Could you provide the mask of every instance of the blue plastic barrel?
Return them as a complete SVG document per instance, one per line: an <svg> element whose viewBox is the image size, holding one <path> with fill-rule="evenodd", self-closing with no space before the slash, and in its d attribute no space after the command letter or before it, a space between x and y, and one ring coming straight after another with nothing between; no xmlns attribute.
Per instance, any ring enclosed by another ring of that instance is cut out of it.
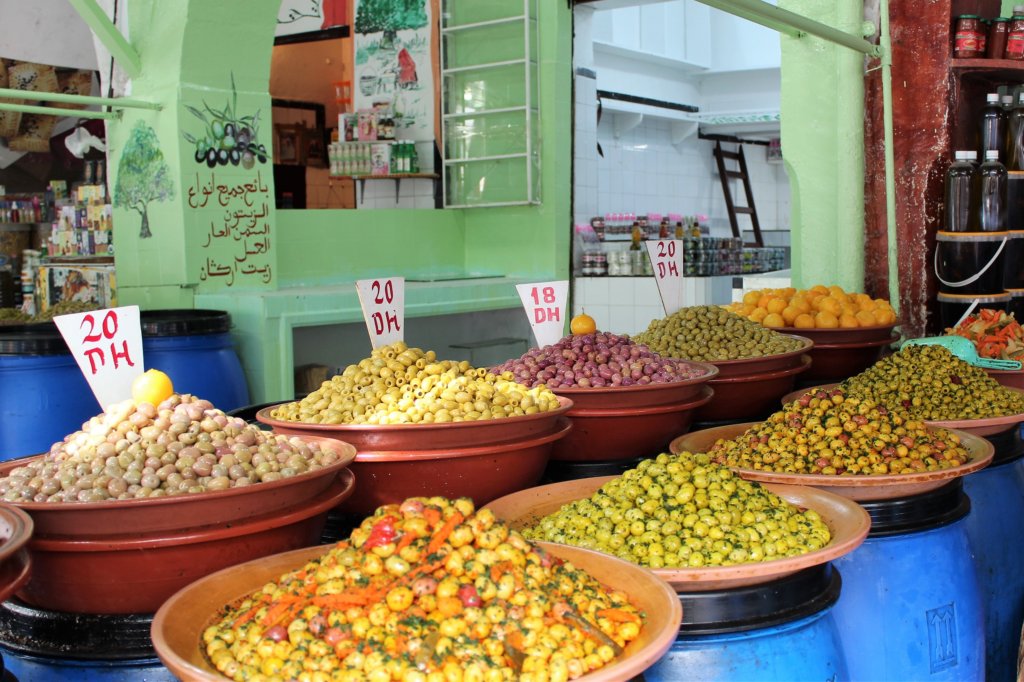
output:
<svg viewBox="0 0 1024 682"><path fill-rule="evenodd" d="M83 423L101 410L68 348L54 325L48 324L0 327L0 460L8 460L48 451L53 443L80 429Z"/></svg>
<svg viewBox="0 0 1024 682"><path fill-rule="evenodd" d="M172 682L176 679L157 658L150 639L151 615L118 615L72 614L35 609L15 600L9 600L0 607L0 646L5 668L21 682Z"/></svg>
<svg viewBox="0 0 1024 682"><path fill-rule="evenodd" d="M678 637L668 652L642 675L645 682L666 682L684 680L708 682L842 682L849 678L836 624L830 612L840 595L842 581L838 572L827 563L763 585L719 591L679 594L683 609L683 619Z"/></svg>
<svg viewBox="0 0 1024 682"><path fill-rule="evenodd" d="M912 680L977 682L985 678L984 612L977 574L971 555L966 519L972 507L959 479L933 491L908 497L862 503L872 518L872 527L863 545L835 562L843 576L844 590L833 612L839 626L851 678L855 682L876 682L880 680Z"/></svg>
<svg viewBox="0 0 1024 682"><path fill-rule="evenodd" d="M142 311L141 318L145 367L158 369L168 374L172 381L176 392L192 394L210 401L216 408L227 411L241 407L249 403L249 391L242 367L230 336L230 317L226 311L195 309L173 309L169 310Z"/></svg>
<svg viewBox="0 0 1024 682"><path fill-rule="evenodd" d="M972 512L965 520L967 533L974 555L985 612L986 660L986 676L991 681L1015 679L1020 630L1024 617L1024 558L1024 443L1016 427L1002 434L986 436L995 445L996 453L992 463L984 469L965 478L964 488L972 502Z"/></svg>

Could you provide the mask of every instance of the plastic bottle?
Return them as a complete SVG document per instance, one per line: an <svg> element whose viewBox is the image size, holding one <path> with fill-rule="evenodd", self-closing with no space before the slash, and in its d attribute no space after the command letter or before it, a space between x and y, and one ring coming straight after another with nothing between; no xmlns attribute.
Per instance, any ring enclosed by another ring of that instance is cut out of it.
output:
<svg viewBox="0 0 1024 682"><path fill-rule="evenodd" d="M971 212L970 231L994 232L1007 229L1007 200L1008 178L1006 167L998 159L999 152L989 149L975 177L974 207Z"/></svg>
<svg viewBox="0 0 1024 682"><path fill-rule="evenodd" d="M1015 171L1024 170L1024 89L1017 94L1017 102L1010 115L1007 124L1006 165L1008 170Z"/></svg>
<svg viewBox="0 0 1024 682"><path fill-rule="evenodd" d="M950 166L946 173L944 201L945 209L944 223L942 229L951 232L966 232L969 228L971 212L971 196L977 170L969 159L970 151L955 151L955 162Z"/></svg>
<svg viewBox="0 0 1024 682"><path fill-rule="evenodd" d="M999 93L988 93L986 97L986 105L982 111L979 133L979 158L984 158L985 153L989 150L994 150L1002 152L1006 133L1007 117L1001 106Z"/></svg>

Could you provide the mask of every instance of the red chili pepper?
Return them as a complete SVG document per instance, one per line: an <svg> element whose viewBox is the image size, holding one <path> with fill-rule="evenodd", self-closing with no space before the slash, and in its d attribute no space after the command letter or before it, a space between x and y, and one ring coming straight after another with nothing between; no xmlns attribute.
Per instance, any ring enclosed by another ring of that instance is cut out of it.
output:
<svg viewBox="0 0 1024 682"><path fill-rule="evenodd" d="M395 540L397 532L394 526L395 518L391 516L386 516L374 525L363 547L367 549L392 543Z"/></svg>

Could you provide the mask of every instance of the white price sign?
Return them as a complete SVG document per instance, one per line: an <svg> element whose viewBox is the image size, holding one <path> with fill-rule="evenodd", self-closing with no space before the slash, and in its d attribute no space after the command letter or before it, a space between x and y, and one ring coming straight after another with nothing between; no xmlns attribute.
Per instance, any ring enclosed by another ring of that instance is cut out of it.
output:
<svg viewBox="0 0 1024 682"><path fill-rule="evenodd" d="M517 289L538 345L542 347L556 343L564 334L568 293L568 280L516 285Z"/></svg>
<svg viewBox="0 0 1024 682"><path fill-rule="evenodd" d="M404 285L404 278L400 277L356 280L356 288L373 349L404 340L404 308L405 304Z"/></svg>
<svg viewBox="0 0 1024 682"><path fill-rule="evenodd" d="M54 321L103 410L114 403L130 399L132 382L144 371L140 311L138 306L121 307L53 317Z"/></svg>
<svg viewBox="0 0 1024 682"><path fill-rule="evenodd" d="M683 242L679 240L648 240L646 245L653 268L655 278L666 315L671 315L683 307Z"/></svg>

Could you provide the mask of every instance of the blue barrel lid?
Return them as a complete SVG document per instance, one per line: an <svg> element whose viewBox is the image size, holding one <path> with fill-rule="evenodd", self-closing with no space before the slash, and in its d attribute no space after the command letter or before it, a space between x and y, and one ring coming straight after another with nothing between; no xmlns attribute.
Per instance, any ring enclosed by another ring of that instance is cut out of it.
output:
<svg viewBox="0 0 1024 682"><path fill-rule="evenodd" d="M970 511L971 505L970 500L963 490L962 480L958 478L939 488L919 494L904 497L871 501L863 501L859 503L871 516L871 526L868 537L873 538L919 532L941 527L964 518Z"/></svg>
<svg viewBox="0 0 1024 682"><path fill-rule="evenodd" d="M11 599L0 605L0 643L16 652L43 657L69 658L83 660L132 660L153 658L155 654L150 636L150 631L153 615L147 614L112 615L67 613L37 609L15 599Z"/></svg>
<svg viewBox="0 0 1024 682"><path fill-rule="evenodd" d="M31 356L50 355L63 355L71 353L56 327L52 322L41 323L0 326L0 355L27 355Z"/></svg>
<svg viewBox="0 0 1024 682"><path fill-rule="evenodd" d="M221 310L203 309L166 309L141 311L141 323L143 337L180 336L225 333L230 331L231 322L229 313Z"/></svg>

